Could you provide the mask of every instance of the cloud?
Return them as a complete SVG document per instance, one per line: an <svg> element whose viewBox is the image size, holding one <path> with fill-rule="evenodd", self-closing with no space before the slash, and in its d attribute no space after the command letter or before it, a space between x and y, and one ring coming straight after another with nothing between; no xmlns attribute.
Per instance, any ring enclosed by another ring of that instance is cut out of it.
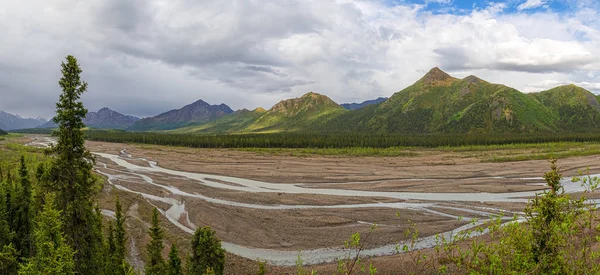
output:
<svg viewBox="0 0 600 275"><path fill-rule="evenodd" d="M28 116L51 116L59 93L60 63L68 53L77 56L84 70L83 77L89 84L89 91L83 97L90 111L106 106L134 115L147 116L182 106L199 99L216 104L225 103L234 108L270 107L280 100L313 91L325 94L338 102L359 101L390 95L413 83L432 67L438 66L452 74L463 75L475 74L490 81L506 84L522 90L532 89L531 84L550 79L578 83L600 83L600 16L592 1L585 5L579 4L573 13L561 14L548 10L510 14L505 3L495 3L458 14L433 12L422 6L401 1L392 6L378 0L297 0L281 1L243 0L221 1L197 0L162 1L154 0L41 0L7 2L0 6L0 34L6 42L0 44L0 109ZM442 0L448 7L453 8L453 1Z"/></svg>
<svg viewBox="0 0 600 275"><path fill-rule="evenodd" d="M523 3L521 4L516 8L520 11L536 8L546 4L545 1L541 0L527 0Z"/></svg>

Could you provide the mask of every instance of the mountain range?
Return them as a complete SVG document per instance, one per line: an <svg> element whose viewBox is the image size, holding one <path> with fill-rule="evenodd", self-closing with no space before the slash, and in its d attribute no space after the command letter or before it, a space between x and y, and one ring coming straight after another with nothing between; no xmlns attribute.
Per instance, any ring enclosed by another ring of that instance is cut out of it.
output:
<svg viewBox="0 0 600 275"><path fill-rule="evenodd" d="M192 133L254 133L277 132L357 133L393 133L412 134L435 133L517 133L579 131L592 131L600 129L600 103L594 94L580 87L573 85L560 86L543 92L526 94L505 85L491 83L472 75L461 79L453 77L438 68L433 68L414 84L394 94L388 99L353 110L347 110L359 105L348 105L344 108L325 96L311 92L299 98L281 101L268 111L239 111L201 125L194 125L174 130L173 132Z"/></svg>
<svg viewBox="0 0 600 275"><path fill-rule="evenodd" d="M0 111L0 129L7 130L23 129L28 128L33 128L37 126L47 122L45 119L41 118L34 119L30 118L24 118L20 116Z"/></svg>
<svg viewBox="0 0 600 275"><path fill-rule="evenodd" d="M128 128L128 130L137 131L160 130L166 130L179 128L195 124L202 124L219 118L234 112L230 107L224 104L216 105L211 105L202 100L199 100L191 104L187 105L180 109L171 110L153 117L144 118L136 122Z"/></svg>
<svg viewBox="0 0 600 275"><path fill-rule="evenodd" d="M134 116L125 115L105 107L96 112L88 112L86 116L83 121L87 127L101 129L125 129L133 125L136 121L140 120L139 118ZM58 126L51 120L41 125L37 126L39 128L54 128Z"/></svg>
<svg viewBox="0 0 600 275"><path fill-rule="evenodd" d="M107 108L88 113L84 121L89 128L124 129L132 131L165 131L177 133L193 133L204 134L297 132L324 133L392 133L411 134L434 133L521 133L574 131L583 132L600 130L600 97L580 87L573 85L560 86L546 91L526 94L505 85L491 83L472 75L461 79L453 77L436 67L432 69L413 84L387 98L379 98L360 103L338 104L325 95L310 92L300 97L280 101L268 110L261 108L234 111L226 104L212 105L202 99L178 109L171 110L152 117L140 119L136 117L123 115ZM0 112L0 128L10 130L20 128L32 128L46 121L27 119ZM57 127L53 122L48 122L39 127Z"/></svg>

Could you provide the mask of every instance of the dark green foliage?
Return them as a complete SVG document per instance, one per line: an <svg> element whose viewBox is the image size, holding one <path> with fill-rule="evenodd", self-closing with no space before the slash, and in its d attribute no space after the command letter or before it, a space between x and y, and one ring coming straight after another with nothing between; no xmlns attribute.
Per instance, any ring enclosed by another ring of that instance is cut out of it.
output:
<svg viewBox="0 0 600 275"><path fill-rule="evenodd" d="M18 258L18 251L12 245L4 245L0 254L0 274L5 275L16 274L18 270L19 266L17 256Z"/></svg>
<svg viewBox="0 0 600 275"><path fill-rule="evenodd" d="M9 134L5 131L1 129L0 130L0 136L8 135Z"/></svg>
<svg viewBox="0 0 600 275"><path fill-rule="evenodd" d="M54 198L51 194L46 197L46 203L43 210L36 218L36 225L34 233L35 241L35 248L36 252L34 257L30 258L27 264L21 267L18 274L37 274L52 275L75 274L75 265L73 257L75 253L66 242L62 232L61 211L54 209Z"/></svg>
<svg viewBox="0 0 600 275"><path fill-rule="evenodd" d="M198 228L192 238L192 253L188 260L188 274L201 274L206 273L209 268L216 275L221 275L223 274L225 258L225 252L221 245L220 240L215 236L215 232L209 227L205 227L201 228Z"/></svg>
<svg viewBox="0 0 600 275"><path fill-rule="evenodd" d="M493 145L560 142L600 142L600 133L566 133L544 134L491 134L477 133L465 135L460 134L389 135L347 134L251 134L229 135L209 135L171 134L140 132L108 131L88 131L85 136L89 140L124 143L141 143L158 145L179 146L202 148L338 148L361 147L379 148L400 147L432 147L478 145Z"/></svg>
<svg viewBox="0 0 600 275"><path fill-rule="evenodd" d="M169 275L181 275L183 274L181 257L180 259L179 254L179 253L175 243L173 243L170 250L169 255L168 264L166 274Z"/></svg>
<svg viewBox="0 0 600 275"><path fill-rule="evenodd" d="M126 232L124 227L125 219L122 212L122 207L120 203L119 197L117 197L115 204L115 214L116 222L115 220L114 232L109 233L109 248L110 246L110 239L112 238L111 233L114 237L114 251L111 257L111 261L114 266L115 274L121 275L126 273L129 268L125 260L126 246L127 237L126 236Z"/></svg>
<svg viewBox="0 0 600 275"><path fill-rule="evenodd" d="M16 235L16 247L19 252L20 250L20 256L26 258L32 256L32 235L31 237L32 230L31 219L32 213L31 209L32 201L32 189L24 156L21 156L19 169L20 183L20 188L17 201L16 225L15 227Z"/></svg>
<svg viewBox="0 0 600 275"><path fill-rule="evenodd" d="M165 265L164 260L162 256L162 251L164 247L163 243L164 233L159 223L159 214L158 210L154 207L152 214L152 221L151 226L149 229L149 234L151 238L150 243L146 247L149 256L149 260L146 266L146 275L152 275L154 274L159 275L164 273Z"/></svg>
<svg viewBox="0 0 600 275"><path fill-rule="evenodd" d="M85 126L83 120L87 112L80 100L81 95L87 90L87 84L80 79L81 70L74 56L67 56L66 62L61 64L62 77L59 82L62 90L59 101L56 105L56 115L53 121L59 125L58 133L58 142L52 153L54 157L49 173L50 191L57 192L57 204L63 215L63 228L67 241L77 252L75 256L76 269L79 274L97 274L101 272L102 266L98 260L101 256L102 246L102 239L97 228L101 228L93 206L94 184L94 179L91 173L95 160L89 151L85 148L82 130Z"/></svg>

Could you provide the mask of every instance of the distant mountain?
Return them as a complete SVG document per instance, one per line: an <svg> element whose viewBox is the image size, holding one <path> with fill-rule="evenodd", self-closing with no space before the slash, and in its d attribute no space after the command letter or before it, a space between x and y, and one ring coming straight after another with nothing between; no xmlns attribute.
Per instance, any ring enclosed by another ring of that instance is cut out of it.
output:
<svg viewBox="0 0 600 275"><path fill-rule="evenodd" d="M224 116L233 112L233 110L228 106L224 104L216 105L211 105L202 100L199 100L191 104L185 106L180 109L177 109L166 112L153 117L141 119L128 128L128 130L137 131L160 130L167 130L180 128L196 124L202 124Z"/></svg>
<svg viewBox="0 0 600 275"><path fill-rule="evenodd" d="M580 87L573 85L560 86L543 92L528 94L540 102L550 110L557 119L556 123L559 128L573 130L589 130L595 128L600 127L600 104L596 95Z"/></svg>
<svg viewBox="0 0 600 275"><path fill-rule="evenodd" d="M101 129L125 129L129 127L134 123L140 119L134 116L125 115L105 107L96 112L88 112L86 116L83 121L87 127ZM40 128L54 128L58 126L52 120L38 127Z"/></svg>
<svg viewBox="0 0 600 275"><path fill-rule="evenodd" d="M7 130L21 129L30 128L34 128L38 126L47 122L45 119L41 118L34 119L28 118L23 118L20 116L0 111L0 129Z"/></svg>
<svg viewBox="0 0 600 275"><path fill-rule="evenodd" d="M348 111L328 97L314 92L310 92L300 97L281 101L275 105L245 129L245 132L277 132L300 131L309 131L312 129L316 129L326 124L330 119Z"/></svg>
<svg viewBox="0 0 600 275"><path fill-rule="evenodd" d="M246 110L240 110L205 124L201 125L186 127L175 130L175 132L184 133L262 133L285 132L308 131L322 127L332 118L348 111L326 96L316 93L310 92L300 97L281 101L267 111L261 108L258 108L252 111Z"/></svg>
<svg viewBox="0 0 600 275"><path fill-rule="evenodd" d="M348 110L354 110L359 109L365 107L369 105L378 104L388 99L385 97L379 97L379 98L371 100L368 100L361 103L350 103L340 104L340 106L341 106Z"/></svg>
<svg viewBox="0 0 600 275"><path fill-rule="evenodd" d="M175 130L175 132L182 133L217 133L222 134L243 132L260 117L268 111L262 108L257 108L251 111L246 109L239 110L217 119L204 124L186 127Z"/></svg>

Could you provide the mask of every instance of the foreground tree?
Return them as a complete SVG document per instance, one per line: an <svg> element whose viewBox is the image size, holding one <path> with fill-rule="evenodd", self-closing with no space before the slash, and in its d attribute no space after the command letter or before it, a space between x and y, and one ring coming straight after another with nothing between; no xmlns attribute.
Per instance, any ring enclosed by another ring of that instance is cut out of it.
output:
<svg viewBox="0 0 600 275"><path fill-rule="evenodd" d="M20 256L26 258L32 256L31 223L31 218L32 210L31 212L32 196L31 183L29 179L29 174L26 165L24 156L22 154L20 161L19 173L20 179L20 191L18 195L18 207L16 215L16 226L15 230L17 235L17 250L21 252Z"/></svg>
<svg viewBox="0 0 600 275"><path fill-rule="evenodd" d="M74 274L75 264L73 260L74 251L68 246L62 233L61 212L53 207L54 201L53 196L49 195L46 198L46 203L42 212L36 218L36 227L34 233L36 255L30 259L29 262L20 269L19 274L25 274L63 275Z"/></svg>
<svg viewBox="0 0 600 275"><path fill-rule="evenodd" d="M87 88L87 83L81 80L80 75L82 71L79 66L75 57L69 55L61 65L62 77L59 82L62 90L59 101L56 105L56 115L53 121L59 125L57 146L50 152L55 156L52 163L49 173L50 190L57 192L57 208L62 211L63 227L67 241L77 252L75 256L76 271L80 274L99 274L102 270L102 261L98 261L102 256L102 237L99 230L100 226L93 206L94 184L95 180L91 173L95 160L91 154L84 146L84 138L82 130L85 126L83 120L87 113L80 98Z"/></svg>
<svg viewBox="0 0 600 275"><path fill-rule="evenodd" d="M181 258L179 257L179 253L175 243L173 243L169 254L169 258L166 275L183 275Z"/></svg>
<svg viewBox="0 0 600 275"><path fill-rule="evenodd" d="M215 236L215 232L209 227L203 227L196 230L192 240L192 253L188 261L188 274L201 274L208 273L218 275L223 275L225 256L224 250L221 246L220 240ZM210 272L206 271L210 269Z"/></svg>
<svg viewBox="0 0 600 275"><path fill-rule="evenodd" d="M146 267L146 275L159 275L165 273L164 269L165 265L163 257L162 259L163 241L164 233L160 226L159 221L159 214L158 210L154 207L152 214L152 223L149 232L151 239L150 243L146 247L149 257L149 261Z"/></svg>

